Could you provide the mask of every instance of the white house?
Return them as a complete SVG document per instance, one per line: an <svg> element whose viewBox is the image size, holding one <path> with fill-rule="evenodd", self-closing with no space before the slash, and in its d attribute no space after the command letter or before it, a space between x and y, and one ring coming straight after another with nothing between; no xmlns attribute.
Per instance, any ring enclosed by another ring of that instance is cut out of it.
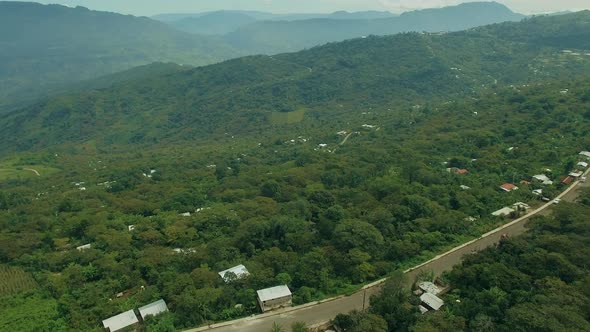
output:
<svg viewBox="0 0 590 332"><path fill-rule="evenodd" d="M543 174L541 174L533 176L533 181L535 181L541 183L545 185L552 185L553 183L547 176Z"/></svg>
<svg viewBox="0 0 590 332"><path fill-rule="evenodd" d="M160 314L168 311L168 309L166 303L163 299L159 300L139 308L138 309L140 316L144 322L147 317L148 316L156 316Z"/></svg>
<svg viewBox="0 0 590 332"><path fill-rule="evenodd" d="M493 216L507 216L511 214L512 212L516 212L515 211L513 208L507 207L505 207L492 213Z"/></svg>
<svg viewBox="0 0 590 332"><path fill-rule="evenodd" d="M569 176L570 176L577 179L578 178L582 176L583 174L583 172L581 171L574 171L570 173L569 172Z"/></svg>
<svg viewBox="0 0 590 332"><path fill-rule="evenodd" d="M582 168L586 168L588 167L588 163L586 162L580 161L582 162L578 162L577 165L577 166Z"/></svg>
<svg viewBox="0 0 590 332"><path fill-rule="evenodd" d="M130 310L117 315L104 320L102 322L105 329L110 332L115 332L138 323L139 323L138 319L133 310Z"/></svg>
<svg viewBox="0 0 590 332"><path fill-rule="evenodd" d="M292 302L292 294L287 285L283 285L257 291L258 298L258 302L262 311L264 312L283 307L291 306Z"/></svg>
<svg viewBox="0 0 590 332"><path fill-rule="evenodd" d="M236 266L218 273L220 276L226 283L232 281L232 277L229 276L232 275L227 273L232 273L237 279L241 279L248 276L250 274L248 270L247 270L245 266L240 264Z"/></svg>
<svg viewBox="0 0 590 332"><path fill-rule="evenodd" d="M444 301L435 295L430 293L425 293L420 296L421 303L422 301L422 306L429 310L433 310L437 311L444 305Z"/></svg>
<svg viewBox="0 0 590 332"><path fill-rule="evenodd" d="M527 204L522 202L516 202L518 203L514 203L513 206L516 210L524 211L528 211L530 208L531 207Z"/></svg>
<svg viewBox="0 0 590 332"><path fill-rule="evenodd" d="M590 160L590 152L588 151L581 151L579 154L580 157L586 159L586 160Z"/></svg>
<svg viewBox="0 0 590 332"><path fill-rule="evenodd" d="M93 246L90 244L87 244L79 246L76 248L78 251L83 251L91 248Z"/></svg>

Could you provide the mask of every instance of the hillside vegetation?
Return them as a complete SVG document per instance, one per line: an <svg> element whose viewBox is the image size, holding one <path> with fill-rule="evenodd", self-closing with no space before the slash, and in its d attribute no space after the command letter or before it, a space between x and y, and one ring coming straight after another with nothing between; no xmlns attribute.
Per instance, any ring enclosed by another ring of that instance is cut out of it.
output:
<svg viewBox="0 0 590 332"><path fill-rule="evenodd" d="M206 67L187 69L157 65L153 76L149 66L137 71L137 78L54 98L8 115L0 125L0 166L17 170L36 169L39 175L13 173L0 181L0 263L35 282L13 283L1 297L0 327L7 329L96 331L102 319L165 298L171 312L152 323L167 331L257 314L256 290L281 284L291 287L296 305L353 291L361 285L426 260L447 249L477 237L519 215L522 210L505 217L492 217L492 212L520 201L537 208L543 201L531 191L538 188L550 200L566 187L560 180L577 167L579 151L590 149L590 75L588 59L581 50L516 40L496 32L497 25L472 31L439 35L415 33L353 40L286 55L246 57ZM242 263L252 275L226 284L216 273ZM542 36L548 40L561 26L549 17ZM530 181L533 175L544 173L555 182L545 186ZM454 315L470 319L478 314L458 305ZM461 287L457 276L460 294L478 299L478 289ZM498 190L502 183L516 183L521 189L509 193ZM504 305L501 311L484 311L493 320L510 310ZM581 281L580 266L567 282ZM75 249L90 243L88 250Z"/></svg>

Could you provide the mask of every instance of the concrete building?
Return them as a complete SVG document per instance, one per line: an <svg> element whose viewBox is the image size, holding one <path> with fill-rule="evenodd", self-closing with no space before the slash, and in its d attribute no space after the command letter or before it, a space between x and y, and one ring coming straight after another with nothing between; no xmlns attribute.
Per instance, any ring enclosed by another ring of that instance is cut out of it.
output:
<svg viewBox="0 0 590 332"><path fill-rule="evenodd" d="M516 211L512 208L508 207L505 207L492 213L493 216L508 216L513 212L515 212Z"/></svg>
<svg viewBox="0 0 590 332"><path fill-rule="evenodd" d="M292 294L287 285L283 285L257 291L258 298L258 302L263 313L264 312L279 308L291 306L292 302Z"/></svg>
<svg viewBox="0 0 590 332"><path fill-rule="evenodd" d="M92 245L90 244L84 244L86 245L82 245L75 248L79 251L83 251L89 249L91 249Z"/></svg>
<svg viewBox="0 0 590 332"><path fill-rule="evenodd" d="M166 303L163 299L154 302L147 305L143 306L138 309L139 314L143 322L147 317L148 316L156 316L160 314L168 311L168 309Z"/></svg>
<svg viewBox="0 0 590 332"><path fill-rule="evenodd" d="M435 295L430 293L425 293L420 296L421 304L421 306L429 310L432 310L437 311L444 305L444 301Z"/></svg>
<svg viewBox="0 0 590 332"><path fill-rule="evenodd" d="M130 310L109 318L102 321L104 327L106 331L111 332L115 332L121 330L125 328L139 323L139 321L133 310Z"/></svg>
<svg viewBox="0 0 590 332"><path fill-rule="evenodd" d="M236 266L218 273L223 280L227 283L232 281L234 276L238 279L241 279L246 277L250 274L248 270L247 270L245 266L240 264Z"/></svg>
<svg viewBox="0 0 590 332"><path fill-rule="evenodd" d="M441 293L441 289L433 283L431 282L426 281L418 283L418 287L424 292L426 293L430 293L436 295L440 293Z"/></svg>

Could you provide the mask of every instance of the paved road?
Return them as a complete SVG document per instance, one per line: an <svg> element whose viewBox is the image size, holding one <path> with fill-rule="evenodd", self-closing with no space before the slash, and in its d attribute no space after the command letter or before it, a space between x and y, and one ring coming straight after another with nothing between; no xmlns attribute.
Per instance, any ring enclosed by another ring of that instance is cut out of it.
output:
<svg viewBox="0 0 590 332"><path fill-rule="evenodd" d="M322 324L340 313L347 313L354 309L363 309L363 299L367 307L370 296L378 292L381 284L379 281L371 285L367 285L364 289L350 296L344 296L319 303L312 303L271 313L238 320L190 330L185 332L211 331L216 332L230 332L234 331L245 332L261 332L270 331L274 322L288 329L293 322L304 321L310 326ZM437 276L446 271L451 270L453 266L460 263L464 255L481 250L498 242L502 234L507 234L511 236L516 236L526 232L526 222L533 216L547 214L553 205L548 203L526 215L507 224L485 234L481 237L455 248L405 272L408 277L409 282L413 282L418 274L423 271L433 272ZM563 201L573 201L578 197L580 187L590 187L590 182L582 183L576 182L559 196Z"/></svg>

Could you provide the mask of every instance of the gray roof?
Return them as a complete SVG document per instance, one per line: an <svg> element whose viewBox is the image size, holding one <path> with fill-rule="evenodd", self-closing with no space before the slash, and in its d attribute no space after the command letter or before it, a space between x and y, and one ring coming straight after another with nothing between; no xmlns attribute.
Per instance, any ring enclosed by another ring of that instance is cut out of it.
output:
<svg viewBox="0 0 590 332"><path fill-rule="evenodd" d="M492 215L497 216L502 216L511 215L509 214L515 211L515 210L509 207L505 207L492 213Z"/></svg>
<svg viewBox="0 0 590 332"><path fill-rule="evenodd" d="M444 304L444 301L436 296L436 295L429 293L425 293L420 296L421 301L427 305L431 308L435 310L439 310Z"/></svg>
<svg viewBox="0 0 590 332"><path fill-rule="evenodd" d="M421 289L425 292L430 293L435 295L440 293L441 292L440 288L435 285L434 283L426 281L418 283L418 287Z"/></svg>
<svg viewBox="0 0 590 332"><path fill-rule="evenodd" d="M261 302L280 298L284 297L289 296L291 295L291 291L289 290L288 286L284 285L280 286L269 288L256 291Z"/></svg>
<svg viewBox="0 0 590 332"><path fill-rule="evenodd" d="M133 310L130 310L109 318L102 321L104 327L110 329L111 332L114 332L137 323L139 322Z"/></svg>
<svg viewBox="0 0 590 332"><path fill-rule="evenodd" d="M226 273L231 272L239 279L243 278L249 275L250 274L248 270L247 270L245 266L240 264L240 265L231 268L220 272L218 274L223 278L225 282L228 282L230 278L227 278Z"/></svg>
<svg viewBox="0 0 590 332"><path fill-rule="evenodd" d="M141 318L145 320L147 316L151 315L155 316L164 312L168 311L167 305L163 299L161 299L157 301L141 307L138 310L140 314Z"/></svg>

